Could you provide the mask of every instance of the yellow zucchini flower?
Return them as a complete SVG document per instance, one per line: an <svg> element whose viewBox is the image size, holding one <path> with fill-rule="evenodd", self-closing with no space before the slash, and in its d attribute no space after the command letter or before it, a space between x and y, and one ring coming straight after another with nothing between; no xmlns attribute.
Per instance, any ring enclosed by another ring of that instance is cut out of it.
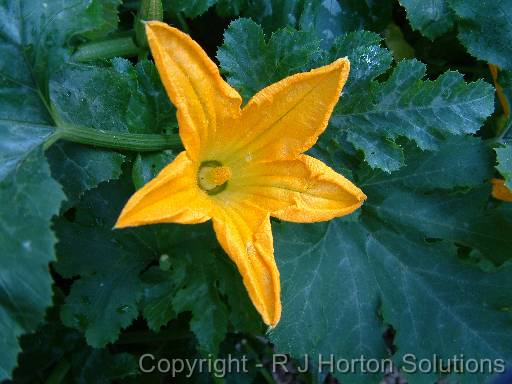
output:
<svg viewBox="0 0 512 384"><path fill-rule="evenodd" d="M291 222L314 222L327 220L348 214L360 207L366 197L360 189L320 161L303 153L313 146L325 128L349 74L349 61L345 58L308 72L296 74L269 86L259 92L241 109L242 99L238 92L223 80L217 67L197 43L186 34L161 22L153 21L146 24L148 42L163 84L172 102L176 106L180 135L185 149L152 180L134 194L125 205L116 224L117 228L159 223L173 223L194 224L211 220L219 243L239 269L250 298L266 324L275 326L281 317L280 281L274 255L270 216Z"/></svg>

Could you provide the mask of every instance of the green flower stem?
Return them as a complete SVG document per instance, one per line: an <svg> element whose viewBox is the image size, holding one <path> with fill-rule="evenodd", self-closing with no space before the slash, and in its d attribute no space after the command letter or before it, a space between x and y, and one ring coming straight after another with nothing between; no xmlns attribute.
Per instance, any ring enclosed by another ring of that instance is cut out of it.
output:
<svg viewBox="0 0 512 384"><path fill-rule="evenodd" d="M100 59L106 59L121 56L138 56L140 48L135 43L132 37L121 37L108 40L85 44L79 47L72 57L73 61L78 62L83 62Z"/></svg>
<svg viewBox="0 0 512 384"><path fill-rule="evenodd" d="M143 134L107 131L83 127L71 126L58 126L54 133L47 138L44 145L45 149L49 148L53 143L60 139L82 144L100 147L125 151L148 152L169 149L177 149L181 147L181 141L178 135Z"/></svg>

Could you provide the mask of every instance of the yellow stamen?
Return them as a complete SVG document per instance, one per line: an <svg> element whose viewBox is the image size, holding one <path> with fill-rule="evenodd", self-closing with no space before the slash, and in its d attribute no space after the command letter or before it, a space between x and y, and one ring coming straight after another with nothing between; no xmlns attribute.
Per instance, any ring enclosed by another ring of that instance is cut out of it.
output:
<svg viewBox="0 0 512 384"><path fill-rule="evenodd" d="M200 168L199 173L198 181L201 188L206 191L210 191L226 183L231 177L231 169L226 166L204 166Z"/></svg>

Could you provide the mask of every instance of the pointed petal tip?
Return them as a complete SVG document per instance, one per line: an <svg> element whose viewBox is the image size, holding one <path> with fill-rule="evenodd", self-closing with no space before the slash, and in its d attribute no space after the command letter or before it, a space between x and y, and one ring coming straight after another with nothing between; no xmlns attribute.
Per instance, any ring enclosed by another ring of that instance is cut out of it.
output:
<svg viewBox="0 0 512 384"><path fill-rule="evenodd" d="M342 58L339 58L330 64L327 65L327 67L329 67L334 68L338 70L342 70L344 73L346 70L347 74L350 69L350 62L347 56Z"/></svg>
<svg viewBox="0 0 512 384"><path fill-rule="evenodd" d="M276 306L278 307L274 309L274 311L273 316L267 313L268 314L261 314L263 320L265 324L269 326L269 329L273 329L276 327L280 320L281 316L281 308L280 301Z"/></svg>
<svg viewBox="0 0 512 384"><path fill-rule="evenodd" d="M121 229L126 228L132 226L132 225L126 218L125 212L123 212L122 211L113 227L113 229Z"/></svg>
<svg viewBox="0 0 512 384"><path fill-rule="evenodd" d="M353 207L353 211L354 211L360 208L364 204L367 199L367 195L360 189L356 187L357 191L354 194L354 196L357 202L355 203Z"/></svg>
<svg viewBox="0 0 512 384"><path fill-rule="evenodd" d="M150 21L144 21L144 23L146 26L146 28L152 28L156 26L156 27L160 26L163 27L167 27L169 26L165 23L161 21L156 20L152 20Z"/></svg>
<svg viewBox="0 0 512 384"><path fill-rule="evenodd" d="M346 55L345 57L339 58L333 62L340 66L346 65L350 65L350 61Z"/></svg>
<svg viewBox="0 0 512 384"><path fill-rule="evenodd" d="M150 33L153 38L155 38L154 33L157 33L156 29L164 29L176 35L188 35L182 31L164 22L156 20L151 20L153 21L146 21L144 22L145 26L146 34Z"/></svg>
<svg viewBox="0 0 512 384"><path fill-rule="evenodd" d="M345 82L350 70L350 62L347 56L342 58L339 58L330 63L325 65L311 70L312 72L317 71L323 73L334 72L339 71L342 76L341 77Z"/></svg>

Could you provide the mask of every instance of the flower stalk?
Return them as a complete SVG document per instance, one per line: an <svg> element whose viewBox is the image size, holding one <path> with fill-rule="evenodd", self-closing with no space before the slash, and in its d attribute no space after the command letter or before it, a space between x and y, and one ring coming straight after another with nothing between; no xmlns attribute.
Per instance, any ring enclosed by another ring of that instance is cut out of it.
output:
<svg viewBox="0 0 512 384"><path fill-rule="evenodd" d="M84 62L101 59L107 59L117 57L136 56L139 54L140 48L135 43L132 37L128 36L129 37L123 37L111 39L103 41L89 43L81 45L73 55L72 60L76 62Z"/></svg>
<svg viewBox="0 0 512 384"><path fill-rule="evenodd" d="M107 131L77 126L66 125L57 127L53 134L48 137L44 145L45 150L58 140L65 140L81 144L125 151L147 152L181 148L181 141L178 135L146 134Z"/></svg>

